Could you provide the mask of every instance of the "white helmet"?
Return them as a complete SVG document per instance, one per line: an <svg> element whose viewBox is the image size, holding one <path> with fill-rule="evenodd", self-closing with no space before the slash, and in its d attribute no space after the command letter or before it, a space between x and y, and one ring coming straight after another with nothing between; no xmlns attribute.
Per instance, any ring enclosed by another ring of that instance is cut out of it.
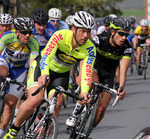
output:
<svg viewBox="0 0 150 139"><path fill-rule="evenodd" d="M89 29L93 29L95 26L95 20L93 16L88 13L84 11L79 11L78 13L77 11L73 17L73 25L76 27Z"/></svg>
<svg viewBox="0 0 150 139"><path fill-rule="evenodd" d="M54 18L59 18L59 20L62 16L62 13L59 9L55 8L51 8L48 13L49 17Z"/></svg>
<svg viewBox="0 0 150 139"><path fill-rule="evenodd" d="M109 17L113 18L117 18L118 17L114 14L110 14Z"/></svg>
<svg viewBox="0 0 150 139"><path fill-rule="evenodd" d="M140 25L143 26L148 26L148 20L147 19L143 19L140 21Z"/></svg>
<svg viewBox="0 0 150 139"><path fill-rule="evenodd" d="M68 25L72 26L73 25L72 21L73 23L73 17L74 16L70 15L65 19L67 20L65 20Z"/></svg>
<svg viewBox="0 0 150 139"><path fill-rule="evenodd" d="M9 14L3 13L5 14L0 14L0 24L12 24L13 23L13 19L11 15Z"/></svg>

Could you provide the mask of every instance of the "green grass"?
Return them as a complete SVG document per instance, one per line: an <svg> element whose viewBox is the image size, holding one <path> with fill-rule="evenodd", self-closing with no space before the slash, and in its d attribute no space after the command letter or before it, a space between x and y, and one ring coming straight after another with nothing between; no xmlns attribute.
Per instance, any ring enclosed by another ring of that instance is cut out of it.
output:
<svg viewBox="0 0 150 139"><path fill-rule="evenodd" d="M123 16L132 16L130 15L139 16L145 16L146 13L145 10L124 10L123 12Z"/></svg>

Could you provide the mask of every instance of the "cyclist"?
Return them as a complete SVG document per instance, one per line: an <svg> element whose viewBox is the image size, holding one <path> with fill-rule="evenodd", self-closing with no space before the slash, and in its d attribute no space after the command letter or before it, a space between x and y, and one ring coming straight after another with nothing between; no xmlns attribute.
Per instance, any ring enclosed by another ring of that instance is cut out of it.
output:
<svg viewBox="0 0 150 139"><path fill-rule="evenodd" d="M135 16L131 16L130 15L129 20L131 23L131 30L129 31L129 35L127 39L129 42L130 43L132 43L132 39L134 38L135 30L138 26L138 23L136 23L136 17Z"/></svg>
<svg viewBox="0 0 150 139"><path fill-rule="evenodd" d="M10 31L11 30L11 26L13 22L13 19L11 15L9 14L3 13L5 14L0 14L0 33L1 31L0 37L1 39L1 37L6 31Z"/></svg>
<svg viewBox="0 0 150 139"><path fill-rule="evenodd" d="M96 36L98 28L100 27L100 22L96 22L96 24L94 28L94 29L91 30L91 39L92 39Z"/></svg>
<svg viewBox="0 0 150 139"><path fill-rule="evenodd" d="M117 15L113 14L110 14L109 17L113 18L117 18Z"/></svg>
<svg viewBox="0 0 150 139"><path fill-rule="evenodd" d="M27 100L20 105L18 113L14 124L7 135L10 136L10 132L15 132L14 135L18 132L22 123L31 115L33 111L40 103L42 99L43 95L43 90L35 96L30 95L37 90L37 88L45 83L45 77L50 74L50 83L55 86L62 86L66 90L68 89L69 81L69 72L71 69L73 64L84 59L82 74L81 87L82 96L86 99L87 93L89 89L91 77L92 68L94 64L96 53L96 49L93 44L89 39L90 33L95 24L93 16L84 11L78 11L73 18L73 25L72 30L61 30L54 33L47 44L45 48L41 51L41 55L38 56L32 63L29 70L27 85L28 87L28 96ZM60 95L63 97L59 97L58 101L53 114L58 117L59 113L64 97L61 93ZM51 88L48 85L47 87L48 93ZM50 98L53 94L51 91ZM85 101L82 102L85 103Z"/></svg>
<svg viewBox="0 0 150 139"><path fill-rule="evenodd" d="M30 63L32 62L35 57L39 54L39 45L37 41L34 37L31 36L32 32L33 24L29 17L22 17L20 18L15 18L14 21L14 26L16 30L15 32L9 31L4 34L3 35L0 40L0 54L1 52L0 61L0 75L5 77L9 75L7 74L10 73L10 78L15 79L20 82L24 80L26 72L26 68L25 65L29 58L30 58ZM5 102L4 111L2 115L2 117L0 121L0 135L2 138L2 135L8 124L12 114L14 105L16 104L23 90L23 88L22 87L19 91L17 90L18 86L19 85L16 85L10 84L9 88L8 93L5 97Z"/></svg>
<svg viewBox="0 0 150 139"><path fill-rule="evenodd" d="M140 44L147 43L145 44L150 44L150 26L148 24L148 20L146 19L142 19L140 22L140 26L138 26L135 30L135 36L133 40L133 47L135 50L137 45L137 57L138 73L140 75L142 75L141 60L142 51L142 47L138 46ZM148 51L149 51L148 55L150 56L150 49L148 46Z"/></svg>
<svg viewBox="0 0 150 139"><path fill-rule="evenodd" d="M97 34L101 34L101 33L110 31L110 26L109 28L110 22L111 17L107 16L105 16L103 22L103 26L100 26L97 31Z"/></svg>
<svg viewBox="0 0 150 139"><path fill-rule="evenodd" d="M38 41L40 46L40 51L45 47L47 43L50 38L54 33L56 31L55 27L52 24L48 22L48 15L46 11L44 9L40 8L36 8L33 12L32 16L34 23L33 33L32 33Z"/></svg>
<svg viewBox="0 0 150 139"><path fill-rule="evenodd" d="M129 34L128 33L131 27L130 22L126 19L122 17L116 17L118 18L113 18L110 23L110 25L111 31L107 32L105 32L94 37L93 42L97 49L96 59L95 61L94 68L92 76L92 81L97 82L103 83L105 85L111 88L113 88L115 73L116 69L119 64L120 59L122 58L120 66L120 87L119 86L118 93L120 90L121 85L123 87L125 86L126 76L127 71L130 61L130 57L132 53L132 49L129 43L126 39ZM96 113L96 115L94 121L93 128L95 128L100 121L101 121L104 116L104 114L109 103L112 97L112 93L105 89L104 89L98 100L98 107ZM77 114L83 107L81 103L77 102L77 103L73 112L69 118L67 119L66 124L68 126L73 127L78 116ZM123 92L119 94L119 99L123 99L125 95L125 90L123 90ZM78 77L78 84L80 84L80 77Z"/></svg>
<svg viewBox="0 0 150 139"><path fill-rule="evenodd" d="M67 20L65 20L69 27L69 29L71 29L73 25L72 21L73 15L69 15L66 19Z"/></svg>
<svg viewBox="0 0 150 139"><path fill-rule="evenodd" d="M62 21L61 22L62 13L59 9L55 8L51 8L48 13L49 17L49 21L56 29L57 30L65 29L69 29L68 24L66 22Z"/></svg>

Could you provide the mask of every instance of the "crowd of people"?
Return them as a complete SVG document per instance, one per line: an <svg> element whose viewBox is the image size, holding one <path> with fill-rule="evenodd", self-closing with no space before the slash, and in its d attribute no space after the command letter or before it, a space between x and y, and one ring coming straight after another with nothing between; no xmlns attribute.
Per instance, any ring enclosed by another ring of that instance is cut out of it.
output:
<svg viewBox="0 0 150 139"><path fill-rule="evenodd" d="M33 112L41 102L43 97L43 89L36 96L32 96L33 91L34 92L45 83L46 75L51 75L47 89L49 93L51 89L50 84L54 86L61 86L66 90L68 90L70 70L75 63L80 62L80 73L76 80L77 84L81 87L80 97L84 97L84 101L77 101L74 110L68 119L66 119L66 125L71 127L75 126L75 122L78 116L77 112L82 110L88 98L87 96L90 89L92 89L91 82L98 82L112 88L116 85L120 101L124 99L126 92L124 88L125 87L127 72L129 66L132 53L137 53L138 74L141 75L141 59L142 49L138 44L145 43L150 44L150 28L147 19L142 19L139 26L134 16L129 17L129 19L111 14L104 17L103 25L95 22L95 18L89 13L82 11L77 12L73 15L68 16L65 21L61 21L62 13L58 8L51 8L48 12L41 8L36 8L32 14L32 18L24 17L20 17L13 19L10 14L0 14L0 30L1 34L0 39L0 76L9 76L13 79L22 82L28 73L27 82L28 98L16 108L16 118L8 133L5 133L6 128L12 116L15 105L21 96L23 89L17 90L18 85L11 84L5 97L4 111L0 120L0 138L7 139L14 139L16 138L22 124ZM108 105L112 97L112 92L106 89L103 89L102 96L104 96L99 99L95 119L94 118L93 130L103 118ZM64 98L64 94L60 94L60 99L58 100L53 114L58 118ZM54 92L50 92L49 98L53 97ZM120 88L124 90L120 93ZM149 54L150 56L150 50L148 47Z"/></svg>

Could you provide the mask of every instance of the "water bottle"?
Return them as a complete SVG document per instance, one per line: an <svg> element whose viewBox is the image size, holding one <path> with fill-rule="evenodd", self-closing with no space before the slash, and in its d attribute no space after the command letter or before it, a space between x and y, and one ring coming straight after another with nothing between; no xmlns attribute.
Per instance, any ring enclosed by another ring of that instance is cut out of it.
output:
<svg viewBox="0 0 150 139"><path fill-rule="evenodd" d="M55 97L51 97L53 98L48 101L50 101L50 105L49 110L51 114L52 112L53 114L54 110L57 100L57 98Z"/></svg>

